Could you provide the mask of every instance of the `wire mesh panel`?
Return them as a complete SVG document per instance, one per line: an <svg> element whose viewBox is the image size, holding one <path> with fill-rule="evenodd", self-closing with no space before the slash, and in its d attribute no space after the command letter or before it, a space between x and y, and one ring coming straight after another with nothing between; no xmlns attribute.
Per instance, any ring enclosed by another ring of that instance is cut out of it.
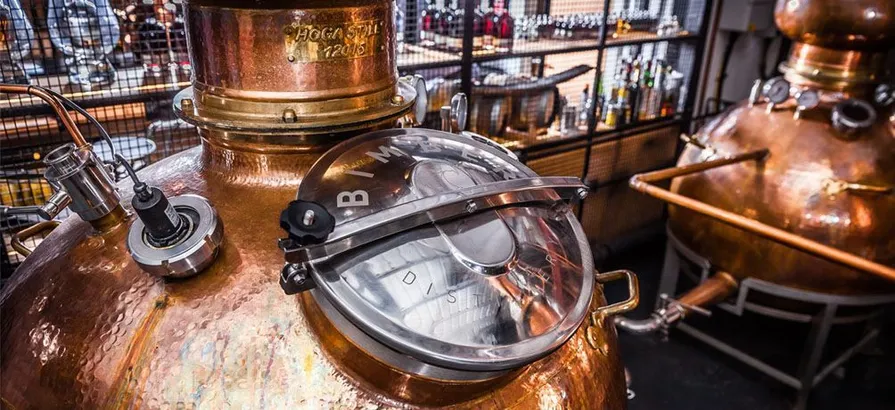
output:
<svg viewBox="0 0 895 410"><path fill-rule="evenodd" d="M398 36L397 64L401 75L418 74L425 77L430 98L424 127L439 128L439 111L456 92L467 92L470 104L468 129L489 136L518 152L535 170L546 175L586 176L591 183L602 184L664 161L676 139L676 132L658 131L639 136L638 128L685 121L703 40L705 0L396 0L396 20ZM122 153L136 169L200 144L194 128L174 118L170 99L188 84L192 69L186 53L182 0L1 0L0 17L0 82L38 85L59 92L89 110L108 129L117 152ZM39 205L52 194L52 188L42 178L44 155L69 140L59 121L41 100L27 95L0 95L0 205ZM4 247L0 251L4 276L21 258L8 247L11 234L38 221L18 216L0 221ZM97 142L100 134L83 116L75 115L77 125L102 157L112 150Z"/></svg>
<svg viewBox="0 0 895 410"><path fill-rule="evenodd" d="M636 0L611 0L608 15L608 30L606 44L612 45L688 37L698 34L702 22L705 0L672 0L658 1Z"/></svg>
<svg viewBox="0 0 895 410"><path fill-rule="evenodd" d="M195 130L173 117L171 100L175 93L189 84L191 69L186 48L181 0L2 0L0 13L0 81L45 87L75 101L101 122L112 138L112 145L137 169L200 143ZM70 137L44 101L29 95L0 94L0 206L42 205L54 191L42 177L44 156L53 149L70 141ZM0 220L2 235L2 269L4 278L22 258L9 247L12 234L38 221L36 217L18 215ZM101 159L110 160L112 149L99 141L100 132L79 114L73 113L76 124L86 138L94 144L94 150ZM24 244L32 248L42 236L38 234ZM121 169L114 172L121 177L125 171ZM65 211L58 218L69 215Z"/></svg>

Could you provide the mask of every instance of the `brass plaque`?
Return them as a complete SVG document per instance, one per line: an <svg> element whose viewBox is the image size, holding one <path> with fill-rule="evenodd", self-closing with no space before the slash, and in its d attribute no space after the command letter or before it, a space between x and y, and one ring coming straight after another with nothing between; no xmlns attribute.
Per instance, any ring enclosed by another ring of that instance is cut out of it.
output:
<svg viewBox="0 0 895 410"><path fill-rule="evenodd" d="M309 24L293 23L284 29L287 57L290 62L310 62L358 58L370 56L385 51L386 43L384 32L385 23L381 20L368 20L364 21L346 22L324 24Z"/></svg>

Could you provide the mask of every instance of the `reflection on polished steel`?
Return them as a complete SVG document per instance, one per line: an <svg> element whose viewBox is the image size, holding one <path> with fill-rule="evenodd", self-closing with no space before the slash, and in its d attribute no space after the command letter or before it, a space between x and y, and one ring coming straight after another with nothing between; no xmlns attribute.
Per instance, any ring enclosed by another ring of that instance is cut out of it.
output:
<svg viewBox="0 0 895 410"><path fill-rule="evenodd" d="M738 280L753 278L801 290L840 295L893 293L895 276L895 218L892 211L895 207L895 117L888 97L871 94L880 82L892 81L881 74L880 62L895 37L895 2L880 0L853 2L830 0L777 1L776 22L784 34L796 41L787 62L780 66L786 76L755 85L749 100L736 105L691 136L676 168L634 176L631 187L671 203L669 228L682 243L710 261L714 268ZM706 281L686 295L710 294L703 304L713 304L730 294L736 286L718 286L717 281ZM653 183L673 178L670 191Z"/></svg>
<svg viewBox="0 0 895 410"><path fill-rule="evenodd" d="M502 333L507 341L551 332L553 310L572 322L581 299L590 313L586 326L573 327L565 342L539 360L512 370L476 372L476 378L459 377L460 370L432 373L421 370L425 362L388 364L385 351L411 359L370 336L383 351L372 353L369 344L342 326L310 292L286 297L278 284L284 256L275 244L283 235L277 219L318 157L334 144L368 131L412 124L416 99L411 79L397 80L390 0L330 0L243 2L236 0L197 0L184 2L189 46L196 77L195 88L176 101L180 116L197 125L204 144L140 170L140 179L171 196L200 195L213 203L226 230L217 258L201 275L175 280L154 276L144 271L127 252L128 223L96 229L79 218L68 218L27 257L0 296L4 321L0 334L0 402L3 408L403 408L445 406L472 409L619 409L625 406L625 386L615 330L606 319L636 305L636 279L623 274L602 274L588 280L582 247L578 270L561 279L581 288L565 290L539 282L534 275L488 276L472 271L452 255L437 254L438 261L467 269L462 276L430 277L444 282L474 278L477 285L504 280L519 299L501 295L501 314L519 319L522 325ZM521 243L542 243L552 231L570 233L563 221L551 220L546 227L504 222ZM328 37L325 45L338 56L301 40L319 27L352 31L384 49L362 49L356 38ZM628 278L633 294L624 302L607 304L601 283ZM458 337L474 340L484 318L468 317ZM463 257L494 266L508 248L487 258L466 249ZM559 210L536 208L515 219L532 222ZM562 269L575 263L575 246L548 251L569 258ZM377 277L361 271L359 262L352 272L372 287ZM514 245L515 259L545 253ZM129 186L120 186L121 204L129 204L134 194ZM382 293L393 300L410 302L408 294ZM392 193L383 187L370 199L388 198ZM429 243L444 236L428 227ZM513 269L547 262L522 260ZM472 215L511 210L476 210ZM438 327L418 325L419 333ZM430 265L408 254L400 257Z"/></svg>
<svg viewBox="0 0 895 410"><path fill-rule="evenodd" d="M464 136L429 130L387 130L366 134L334 147L308 172L296 198L323 206L333 214L336 226L331 236L346 237L345 225L375 232L378 242L362 248L371 241L350 241L353 247L312 259L309 269L317 286L314 298L326 297L348 321L387 346L432 367L464 371L490 372L518 368L552 352L566 341L584 320L593 288L592 259L583 232L566 202L577 198L576 190L583 186L578 180L565 198L554 193L536 201L522 190L507 189L508 182L553 189L520 163L488 145ZM441 214L436 206L456 197L456 203L467 205L480 198L474 190L494 193L481 199L482 207L461 206L452 213ZM507 199L519 195L525 200ZM402 366L409 358L393 365ZM416 221L408 216L421 215Z"/></svg>

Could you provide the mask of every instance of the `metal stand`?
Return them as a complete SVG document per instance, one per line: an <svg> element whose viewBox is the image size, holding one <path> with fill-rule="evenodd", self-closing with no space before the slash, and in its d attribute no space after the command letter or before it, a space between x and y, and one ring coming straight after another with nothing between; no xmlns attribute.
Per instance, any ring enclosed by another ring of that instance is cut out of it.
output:
<svg viewBox="0 0 895 410"><path fill-rule="evenodd" d="M747 311L783 320L811 324L796 374L791 375L762 361L755 357L685 323L679 323L676 327L683 332L797 390L794 410L804 410L813 388L862 349L875 340L879 333L879 328L873 319L879 315L886 306L895 303L895 295L853 296L830 295L791 288L752 278L747 278L741 282L735 301L718 304L717 307L738 316ZM691 277L696 283L700 283L709 277L712 270L709 261L684 246L668 229L668 240L663 270L658 294L675 295L678 280L681 274ZM821 362L827 340L834 325L866 323L866 330L860 340L824 366ZM748 297L753 291L791 301L820 305L820 311L814 315L789 311L756 303ZM878 309L858 314L841 314L838 307L866 307ZM699 267L698 273L682 269L681 257ZM660 297L656 305L662 302Z"/></svg>

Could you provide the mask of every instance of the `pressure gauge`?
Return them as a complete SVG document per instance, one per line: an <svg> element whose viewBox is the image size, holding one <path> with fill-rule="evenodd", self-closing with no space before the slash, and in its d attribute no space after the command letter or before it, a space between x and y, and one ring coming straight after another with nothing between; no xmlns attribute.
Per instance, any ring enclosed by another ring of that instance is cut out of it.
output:
<svg viewBox="0 0 895 410"><path fill-rule="evenodd" d="M779 104L784 102L790 97L790 83L780 76L767 81L764 85L762 91L766 98L773 104Z"/></svg>
<svg viewBox="0 0 895 410"><path fill-rule="evenodd" d="M316 163L302 181L296 198L283 213L280 224L290 233L281 243L287 262L281 282L287 293L307 290L339 331L379 360L408 372L441 379L466 380L490 377L537 360L561 346L585 319L594 287L592 259L587 240L569 204L587 191L578 178L540 177L501 150L467 136L422 129L395 129L368 133L335 146Z"/></svg>
<svg viewBox="0 0 895 410"><path fill-rule="evenodd" d="M818 91L811 89L801 89L795 96L797 107L794 116L795 119L799 119L803 111L817 107L820 101L820 96Z"/></svg>

